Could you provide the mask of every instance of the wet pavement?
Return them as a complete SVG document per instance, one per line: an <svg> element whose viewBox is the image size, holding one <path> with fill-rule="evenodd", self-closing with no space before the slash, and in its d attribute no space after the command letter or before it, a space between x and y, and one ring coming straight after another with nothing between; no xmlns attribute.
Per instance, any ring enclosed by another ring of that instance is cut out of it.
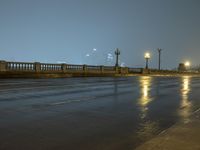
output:
<svg viewBox="0 0 200 150"><path fill-rule="evenodd" d="M152 139L165 130L172 127L178 122L183 122L187 124L190 120L190 115L200 107L200 94L199 90L200 86L200 78L196 77L159 77L140 76L136 77L116 78L76 78L54 79L0 79L0 150L52 150L56 149L79 150L132 150L141 145L147 141Z"/></svg>
<svg viewBox="0 0 200 150"><path fill-rule="evenodd" d="M138 150L200 150L200 144L199 140L200 136L200 109L194 113L187 122L185 121L181 121L175 124L175 125L160 133L159 135L143 144L137 148L135 149Z"/></svg>

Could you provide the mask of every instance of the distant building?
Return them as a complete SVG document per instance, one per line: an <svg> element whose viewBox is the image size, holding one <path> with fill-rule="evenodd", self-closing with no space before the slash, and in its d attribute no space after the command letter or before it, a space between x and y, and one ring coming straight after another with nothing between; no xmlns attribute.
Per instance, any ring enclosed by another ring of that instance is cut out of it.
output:
<svg viewBox="0 0 200 150"><path fill-rule="evenodd" d="M180 63L178 67L178 71L182 71L180 72L186 71L186 67L184 63Z"/></svg>

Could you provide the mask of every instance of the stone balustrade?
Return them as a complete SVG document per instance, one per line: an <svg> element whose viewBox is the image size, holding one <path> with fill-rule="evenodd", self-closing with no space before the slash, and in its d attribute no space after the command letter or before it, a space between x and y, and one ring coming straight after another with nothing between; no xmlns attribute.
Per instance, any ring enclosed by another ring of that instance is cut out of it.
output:
<svg viewBox="0 0 200 150"><path fill-rule="evenodd" d="M20 62L6 62L3 64L5 69L4 71L10 70L21 71L34 71L34 63L30 63Z"/></svg>
<svg viewBox="0 0 200 150"><path fill-rule="evenodd" d="M37 72L41 73L43 72L54 73L58 72L71 73L101 73L118 74L118 73L122 74L135 73L142 73L142 68L132 68L122 67L106 66L102 66L84 65L64 64L53 64L47 63L33 62L35 63L27 62L12 62L0 61L0 72L23 72Z"/></svg>
<svg viewBox="0 0 200 150"><path fill-rule="evenodd" d="M62 65L60 64L51 64L41 63L40 66L40 71L62 71Z"/></svg>
<svg viewBox="0 0 200 150"><path fill-rule="evenodd" d="M32 62L13 62L1 61L0 59L0 75L5 75L6 78L8 74L12 74L14 77L18 77L18 75L26 74L25 78L28 73L31 76L36 77L33 75L37 75L39 76L42 74L47 74L47 78L50 74L58 75L58 77L60 73L65 75L64 76L68 75L81 76L103 76L107 74L108 75L123 74L123 75L130 74L167 74L194 74L194 72L181 72L174 70L160 70L154 69L134 68L122 67L108 66L104 66L84 65L64 64L52 64L48 63Z"/></svg>
<svg viewBox="0 0 200 150"><path fill-rule="evenodd" d="M128 68L128 72L131 73L141 73L142 72L141 68Z"/></svg>

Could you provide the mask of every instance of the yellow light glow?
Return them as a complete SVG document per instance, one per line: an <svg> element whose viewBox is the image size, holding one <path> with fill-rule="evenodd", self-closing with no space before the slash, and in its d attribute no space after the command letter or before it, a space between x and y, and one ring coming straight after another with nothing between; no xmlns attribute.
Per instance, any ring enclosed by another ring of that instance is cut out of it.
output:
<svg viewBox="0 0 200 150"><path fill-rule="evenodd" d="M148 105L151 100L150 96L151 82L151 77L143 76L145 77L141 77L140 80L141 92L140 90L141 96L139 100L139 102L138 102L141 107L142 113L141 117L144 118L146 116L146 112L148 109L147 105Z"/></svg>
<svg viewBox="0 0 200 150"><path fill-rule="evenodd" d="M190 88L190 77L186 76L182 77L182 85L181 94L182 98L180 106L181 107L180 112L180 116L183 117L184 121L188 122L186 121L188 121L191 109L191 102L189 100L189 94L191 89Z"/></svg>
<svg viewBox="0 0 200 150"><path fill-rule="evenodd" d="M146 52L148 53L145 53L144 57L148 59L150 58L150 53Z"/></svg>
<svg viewBox="0 0 200 150"><path fill-rule="evenodd" d="M186 61L185 64L186 67L189 67L191 65L189 61Z"/></svg>

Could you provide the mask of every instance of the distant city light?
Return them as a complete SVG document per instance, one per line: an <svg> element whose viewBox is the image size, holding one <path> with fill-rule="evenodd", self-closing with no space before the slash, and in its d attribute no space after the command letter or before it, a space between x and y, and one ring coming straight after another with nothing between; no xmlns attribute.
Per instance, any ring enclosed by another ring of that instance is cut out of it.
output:
<svg viewBox="0 0 200 150"><path fill-rule="evenodd" d="M86 57L89 57L90 55L91 54L86 54Z"/></svg>
<svg viewBox="0 0 200 150"><path fill-rule="evenodd" d="M109 53L107 55L107 60L113 60L113 55Z"/></svg>
<svg viewBox="0 0 200 150"><path fill-rule="evenodd" d="M93 51L97 51L97 49L95 48L93 48Z"/></svg>

